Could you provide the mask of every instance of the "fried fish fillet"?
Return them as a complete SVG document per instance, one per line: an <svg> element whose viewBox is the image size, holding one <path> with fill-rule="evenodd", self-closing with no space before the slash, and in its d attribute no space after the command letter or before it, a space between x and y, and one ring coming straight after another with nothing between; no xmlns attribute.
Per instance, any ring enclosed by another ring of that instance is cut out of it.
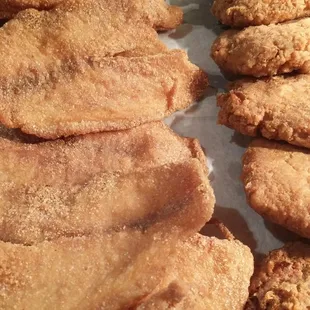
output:
<svg viewBox="0 0 310 310"><path fill-rule="evenodd" d="M131 304L152 292L167 272L169 264L175 251L173 244L177 242L176 233L172 232L169 236L166 232L143 233L138 230L128 230L97 236L70 238L61 238L55 241L45 242L35 246L14 245L10 243L0 243L0 305L1 309L31 309L35 310L52 309L130 309Z"/></svg>
<svg viewBox="0 0 310 310"><path fill-rule="evenodd" d="M65 238L28 247L6 243L0 243L1 278L0 305L2 309L58 309L140 309L196 309L242 309L248 296L248 288L253 269L253 258L248 248L236 241L220 240L198 236L193 237L187 241L180 239L176 240L176 234L173 230L167 235L160 233L142 233L138 231L127 230L117 233L107 234L101 237Z"/></svg>
<svg viewBox="0 0 310 310"><path fill-rule="evenodd" d="M299 18L310 16L310 0L304 0L301 1L291 0L282 1L268 0L214 0L212 8L212 13L219 19L221 23L234 27L245 27L265 24L267 25L292 20Z"/></svg>
<svg viewBox="0 0 310 310"><path fill-rule="evenodd" d="M309 43L310 37L310 18L305 18L299 20L281 24L265 26L266 25L250 27L240 31L236 30L229 30L220 35L213 45L211 54L215 61L223 71L237 75L246 75L258 77L265 76L269 76L296 71L303 73L310 73L310 47Z"/></svg>
<svg viewBox="0 0 310 310"><path fill-rule="evenodd" d="M16 87L12 86L11 91L5 94L5 100L0 100L0 119L6 126L19 128L24 132L46 138L52 138L92 132L123 129L134 127L146 122L162 119L177 110L185 108L199 95L206 84L205 75L196 67L188 62L187 57L183 51L173 51L154 56L133 58L120 57L108 58L93 61L92 64L71 64L60 73L57 82L45 81L34 88L28 84L19 95L15 93ZM84 73L71 76L71 72L76 70ZM29 99L25 101L25 96Z"/></svg>
<svg viewBox="0 0 310 310"><path fill-rule="evenodd" d="M201 148L195 140L179 138L161 123L157 123L122 132L94 134L62 141L55 141L37 144L27 144L0 139L0 172L0 198L0 239L16 243L31 244L64 236L76 236L115 229L128 225L145 227L163 217L175 217L177 221L182 222L182 216L190 217L196 233L211 217L214 205L213 192L207 179L205 163Z"/></svg>
<svg viewBox="0 0 310 310"><path fill-rule="evenodd" d="M251 281L249 301L245 309L248 310L267 310L290 309L299 310L308 309L310 305L309 289L310 283L310 245L303 243L297 242L286 244L283 248L270 252L257 269Z"/></svg>
<svg viewBox="0 0 310 310"><path fill-rule="evenodd" d="M97 6L106 6L111 8L119 14L118 18L121 14L125 14L129 17L140 18L151 25L158 30L167 30L176 28L182 21L183 15L181 8L169 5L163 0L127 0L123 1L115 0L100 0L96 2ZM46 10L51 10L56 8L68 10L69 7L75 7L80 3L85 4L88 0L8 0L2 0L0 4L0 18L11 18L19 12L27 9Z"/></svg>
<svg viewBox="0 0 310 310"><path fill-rule="evenodd" d="M310 75L298 75L289 77L281 76L260 80L241 80L231 84L229 93L218 95L218 105L221 109L219 113L219 123L227 126L240 132L245 135L256 136L260 134L269 139L284 140L292 144L310 148L310 110L309 105L310 95L310 91L308 86L310 82Z"/></svg>
<svg viewBox="0 0 310 310"><path fill-rule="evenodd" d="M140 304L133 308L139 310L164 309L180 309L211 310L215 309L224 310L229 309L242 310L248 297L248 289L251 276L253 272L253 258L250 250L239 242L234 240L221 240L214 238L208 238L197 235L186 242L179 242L177 245L178 256L174 262L172 271L162 281L164 288L161 287L158 292L146 297Z"/></svg>
<svg viewBox="0 0 310 310"><path fill-rule="evenodd" d="M72 182L81 183L86 182L97 173L120 171L126 172L138 168L156 167L175 162L183 162L192 158L197 158L204 166L205 162L205 156L198 140L190 138L180 137L162 122L154 122L127 130L115 132L106 132L73 137L62 140L50 141L39 140L35 141L33 137L0 126L0 170L2 176L7 175L8 179L27 183L36 180L41 183L52 182ZM41 143L29 144L42 141Z"/></svg>
<svg viewBox="0 0 310 310"><path fill-rule="evenodd" d="M69 182L48 182L41 184L36 180L28 183L3 181L1 187L1 196L0 209L1 217L0 240L24 244L35 244L44 240L52 240L62 236L79 236L88 235L95 232L101 233L112 229L117 230L124 226L145 228L163 218L169 217L174 218L175 224L182 224L188 216L194 233L200 230L212 216L214 204L214 197L203 167L196 158L183 163L171 164L155 168L141 169L125 173L118 172L98 174L86 182L73 184Z"/></svg>
<svg viewBox="0 0 310 310"><path fill-rule="evenodd" d="M175 16L174 10L163 4L167 12L162 16L158 10L143 17L139 11L131 8L139 7L151 12L153 6L157 7L161 1L124 1L118 0L100 2L92 0L63 3L50 11L24 10L0 29L0 58L6 59L0 65L0 122L11 128L19 128L24 132L46 138L51 138L109 130L127 129L147 122L161 119L177 110L188 107L193 101L199 98L207 86L207 75L197 67L189 62L185 53L181 51L169 51L159 40L153 26L157 28L165 28L164 23L168 18L161 20L165 16Z"/></svg>
<svg viewBox="0 0 310 310"><path fill-rule="evenodd" d="M46 10L50 9L54 7L58 4L64 1L65 0L2 0L0 4L0 18L3 19L7 19L11 18L16 14L21 11L26 9L33 8L40 10Z"/></svg>
<svg viewBox="0 0 310 310"><path fill-rule="evenodd" d="M304 237L310 238L310 214L309 210L310 200L309 182L310 160L310 150L299 148L286 144L282 144L261 139L256 139L250 146L246 152L243 159L243 172L242 177L249 204L254 210L265 218L286 228Z"/></svg>

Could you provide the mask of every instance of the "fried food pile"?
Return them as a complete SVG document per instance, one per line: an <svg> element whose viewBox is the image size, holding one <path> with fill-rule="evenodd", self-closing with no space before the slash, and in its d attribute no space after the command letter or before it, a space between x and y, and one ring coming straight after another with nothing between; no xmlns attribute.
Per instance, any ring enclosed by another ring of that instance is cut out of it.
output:
<svg viewBox="0 0 310 310"><path fill-rule="evenodd" d="M1 282L0 307L4 309L94 309L167 309L173 307L177 309L211 309L215 303L222 310L228 305L233 309L241 309L246 302L249 283L253 270L253 257L249 249L234 239L221 240L196 234L212 216L214 204L214 195L208 180L204 154L197 140L179 137L160 121L124 131L96 133L53 141L37 141L20 133L1 128L0 140L1 172L1 200L0 258Z"/></svg>
<svg viewBox="0 0 310 310"><path fill-rule="evenodd" d="M219 94L217 100L219 108L218 123L233 129L245 135L256 137L250 144L243 157L242 180L249 205L266 220L277 224L305 238L310 238L310 214L309 210L310 200L309 182L310 178L310 131L309 127L310 117L309 101L310 97L309 85L310 79L310 27L310 1L275 1L215 0L212 9L213 14L224 24L234 28L245 27L241 29L230 29L223 32L213 43L211 55L220 68L233 81L229 84L227 93ZM305 309L310 307L309 290L309 263L310 259L309 244L299 242L286 245L282 248L271 252L257 267L251 281L250 296L245 309L250 310Z"/></svg>
<svg viewBox="0 0 310 310"><path fill-rule="evenodd" d="M161 120L175 111L186 108L202 96L208 85L207 74L189 61L185 52L180 50L169 50L159 39L156 32L173 29L182 22L182 9L167 4L162 0L46 0L7 0L0 3L0 16L9 20L0 30L0 160L0 309L7 309L184 309L242 309L248 297L248 289L253 271L253 257L249 249L229 235L225 240L202 236L198 232L212 217L215 201L214 194L209 181L204 152L197 140L177 136Z"/></svg>
<svg viewBox="0 0 310 310"><path fill-rule="evenodd" d="M168 6L164 1L153 0L125 1L104 0L100 1L88 0L64 1L45 10L43 3L36 3L35 8L39 7L43 10L30 9L21 11L0 29L0 86L0 121L9 128L20 128L23 132L48 139L100 131L128 129L150 121L160 120L176 111L187 107L202 94L208 84L206 74L196 66L190 63L185 52L178 50L169 51L165 45L159 41L155 29L165 30L176 27L183 19L180 9Z"/></svg>

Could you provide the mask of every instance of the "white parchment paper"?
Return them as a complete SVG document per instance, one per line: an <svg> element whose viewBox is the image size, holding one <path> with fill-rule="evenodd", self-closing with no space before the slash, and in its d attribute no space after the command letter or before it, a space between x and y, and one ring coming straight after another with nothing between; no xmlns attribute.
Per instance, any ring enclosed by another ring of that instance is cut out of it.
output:
<svg viewBox="0 0 310 310"><path fill-rule="evenodd" d="M217 125L218 108L216 106L216 93L224 91L227 83L217 66L209 56L211 46L216 37L222 32L222 28L210 12L211 5L213 0L169 0L170 4L181 6L185 13L185 22L179 28L172 32L160 35L162 40L171 48L180 48L186 50L191 61L203 69L208 73L211 86L205 99L191 107L188 111L176 113L166 121L179 135L198 138L206 152L210 171L210 180L215 192L217 202L215 210L215 216L222 221L238 239L250 247L257 258L271 250L280 247L284 242L297 239L295 235L278 226L266 221L252 210L247 204L243 187L240 177L242 168L241 158L251 139L233 131L223 126Z"/></svg>

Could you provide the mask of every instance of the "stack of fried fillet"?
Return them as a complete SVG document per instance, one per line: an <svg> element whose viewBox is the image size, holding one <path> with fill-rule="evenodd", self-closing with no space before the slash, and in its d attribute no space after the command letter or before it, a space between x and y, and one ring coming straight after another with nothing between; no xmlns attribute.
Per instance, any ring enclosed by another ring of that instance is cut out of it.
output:
<svg viewBox="0 0 310 310"><path fill-rule="evenodd" d="M240 30L235 29L224 32L214 43L212 49L212 57L223 71L239 76L247 76L230 84L228 93L218 95L219 122L246 135L253 136L262 136L270 140L281 140L286 142L274 142L263 139L257 139L252 142L243 159L244 168L242 178L249 203L262 216L306 238L310 238L310 193L309 189L310 171L310 137L310 111L309 107L310 93L310 1L276 1L214 0L213 12L222 23L236 28L250 26ZM253 284L251 293L255 298L255 303L249 303L252 309L303 309L310 306L310 298L284 288L277 281L283 277L283 268L273 268L268 275L271 279L262 290ZM299 271L298 277L292 277L287 281L294 285L297 278L306 285L308 281L306 270ZM302 260L309 261L308 251L299 255ZM260 281L255 277L253 283ZM309 268L308 262L304 268ZM287 253L285 247L282 252ZM265 264L272 264L266 260ZM270 268L264 265L263 269ZM263 278L261 273L258 277Z"/></svg>
<svg viewBox="0 0 310 310"><path fill-rule="evenodd" d="M188 61L185 53L179 50L169 51L159 40L155 31L175 28L182 20L181 9L167 5L163 0L54 0L7 0L0 3L1 16L10 20L0 30L0 121L4 126L0 128L0 309L142 309L242 309L247 299L249 282L253 267L252 256L248 248L234 239L222 240L200 236L198 232L213 214L214 196L208 180L205 157L197 140L178 137L159 120L175 111L188 107L194 100L199 98L207 86L207 75Z"/></svg>

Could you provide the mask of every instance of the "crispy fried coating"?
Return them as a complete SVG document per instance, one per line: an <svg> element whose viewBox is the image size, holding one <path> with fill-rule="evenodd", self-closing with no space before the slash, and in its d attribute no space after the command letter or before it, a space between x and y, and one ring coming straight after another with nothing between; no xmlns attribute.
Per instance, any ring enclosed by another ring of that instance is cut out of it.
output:
<svg viewBox="0 0 310 310"><path fill-rule="evenodd" d="M0 204L0 239L16 243L31 244L64 236L76 236L116 229L125 225L145 227L163 217L174 217L182 224L182 216L191 218L196 233L212 215L214 203L213 192L207 179L204 155L199 144L196 140L180 138L162 123L153 123L122 132L94 134L69 139L35 144L27 144L0 138L0 179L1 183L0 192L1 199Z"/></svg>
<svg viewBox="0 0 310 310"><path fill-rule="evenodd" d="M269 76L296 71L302 73L306 73L310 72L310 18L305 18L299 20L277 25L261 26L249 27L243 30L229 30L223 33L213 44L211 54L214 60L223 71L237 75L245 75L258 77L265 76Z"/></svg>
<svg viewBox="0 0 310 310"><path fill-rule="evenodd" d="M101 131L127 129L150 121L162 119L177 110L188 107L194 100L199 98L208 85L206 74L189 62L185 53L181 51L169 51L159 39L153 27L163 29L180 22L175 20L175 10L160 1L106 1L100 2L88 0L63 3L50 11L39 11L31 9L20 12L17 16L0 29L0 58L6 59L0 64L0 122L11 128L18 128L27 133L50 139L65 136ZM162 10L166 10L166 14L161 14Z"/></svg>
<svg viewBox="0 0 310 310"><path fill-rule="evenodd" d="M54 138L100 131L124 129L134 127L146 122L162 119L177 110L185 108L198 96L206 84L205 75L196 67L188 62L187 57L183 51L172 51L166 53L153 56L133 58L122 57L108 58L101 60L95 60L90 64L68 64L70 68L63 68L63 72L58 73L60 78L57 83L50 81L44 81L32 90L32 86L23 87L23 92L18 95L14 92L15 86L10 86L11 90L0 103L0 119L6 126L19 128L24 132L46 138ZM82 70L83 74L71 75L71 70L74 72ZM24 100L26 95L30 100ZM9 98L10 104L6 101Z"/></svg>
<svg viewBox="0 0 310 310"><path fill-rule="evenodd" d="M20 178L19 171L23 170L27 173L23 175L24 180L28 182L32 179L36 179L44 183L49 181L53 175L64 180L76 180L81 183L86 181L97 172L129 171L138 168L156 167L170 163L186 161L191 158L197 158L204 166L205 162L205 156L198 140L190 138L180 137L162 122L152 122L129 130L91 134L52 141L41 140L23 133L0 126L0 145L1 171L16 179ZM46 173L33 169L40 164ZM9 160L12 164L6 165ZM25 159L22 163L21 158Z"/></svg>
<svg viewBox="0 0 310 310"><path fill-rule="evenodd" d="M2 0L0 3L0 19L9 19L11 18L19 12L26 9L33 8L40 10L46 10L50 9L54 7L58 4L64 1L65 0Z"/></svg>
<svg viewBox="0 0 310 310"><path fill-rule="evenodd" d="M309 86L310 80L310 75L298 75L289 77L281 76L260 80L240 80L230 85L230 91L226 94L220 94L218 97L218 106L221 108L218 119L219 123L227 126L240 132L245 135L256 136L260 134L269 139L284 140L292 144L310 148L310 130L309 126L310 118L310 110L309 106L310 94Z"/></svg>
<svg viewBox="0 0 310 310"><path fill-rule="evenodd" d="M117 230L124 226L145 228L163 218L169 217L174 219L174 225L191 225L194 232L198 231L212 216L214 204L213 192L208 182L202 165L196 158L187 162L140 170L140 169L126 173L99 173L87 182L74 184L70 183L42 184L35 180L31 183L15 183L3 182L1 194L2 198L0 205L1 217L0 240L26 244L35 244L44 240L51 240L63 236L79 236L88 235L95 232L102 232L113 229Z"/></svg>
<svg viewBox="0 0 310 310"><path fill-rule="evenodd" d="M0 298L0 309L32 309L36 310L43 309L124 309L132 303L153 291L167 271L169 262L174 251L172 244L176 242L176 232L169 235L162 233L146 233L128 229L117 233L113 233L97 236L70 238L62 238L52 242L45 242L35 246L11 245L13 244L0 242L0 281L1 285Z"/></svg>
<svg viewBox="0 0 310 310"><path fill-rule="evenodd" d="M149 296L138 306L134 309L140 310L155 309L161 310L170 309L180 309L210 310L217 309L222 310L231 309L242 310L248 297L248 289L251 276L253 272L253 258L249 249L238 241L230 240L221 240L214 238L209 238L196 235L187 242L179 243L177 248L178 254L177 258L174 262L173 269L167 277L162 282L163 284L159 291Z"/></svg>
<svg viewBox="0 0 310 310"><path fill-rule="evenodd" d="M97 1L89 0L13 0L2 0L0 4L0 18L11 18L17 13L27 9L46 10L51 10L57 8L64 10L71 10L77 7L81 4L90 3L95 4L98 6L104 6L113 10L118 13L117 18L124 13L127 17L141 19L151 25L158 30L167 30L176 28L182 21L183 15L181 8L169 5L163 0L101 0Z"/></svg>
<svg viewBox="0 0 310 310"><path fill-rule="evenodd" d="M245 310L269 310L288 309L301 310L308 309L310 305L309 289L310 283L310 245L303 243L298 242L286 244L283 248L270 252L257 269L251 281L250 292L250 297Z"/></svg>
<svg viewBox="0 0 310 310"><path fill-rule="evenodd" d="M310 155L309 150L296 147L287 144L283 144L262 139L256 139L250 146L246 152L243 159L243 169L242 178L249 204L254 210L265 218L286 228L304 237L310 238L310 214L309 210L310 200L309 182L310 162Z"/></svg>
<svg viewBox="0 0 310 310"><path fill-rule="evenodd" d="M190 309L214 309L214 305L221 309L242 309L248 295L248 287L253 269L253 258L248 248L235 241L221 240L199 236L192 237L188 242L183 239L175 240L177 233L169 229L166 222L162 229L169 234L149 232L143 234L139 231L125 230L119 233L107 234L100 237L67 238L28 247L6 243L0 243L0 251L1 271L0 282L3 289L0 295L0 305L2 309L9 309L14 305L15 309L106 309Z"/></svg>
<svg viewBox="0 0 310 310"><path fill-rule="evenodd" d="M212 8L212 13L224 24L233 27L245 27L265 24L266 25L292 20L299 18L310 16L310 0L304 0L300 1L292 0L279 1L275 0L214 0Z"/></svg>

